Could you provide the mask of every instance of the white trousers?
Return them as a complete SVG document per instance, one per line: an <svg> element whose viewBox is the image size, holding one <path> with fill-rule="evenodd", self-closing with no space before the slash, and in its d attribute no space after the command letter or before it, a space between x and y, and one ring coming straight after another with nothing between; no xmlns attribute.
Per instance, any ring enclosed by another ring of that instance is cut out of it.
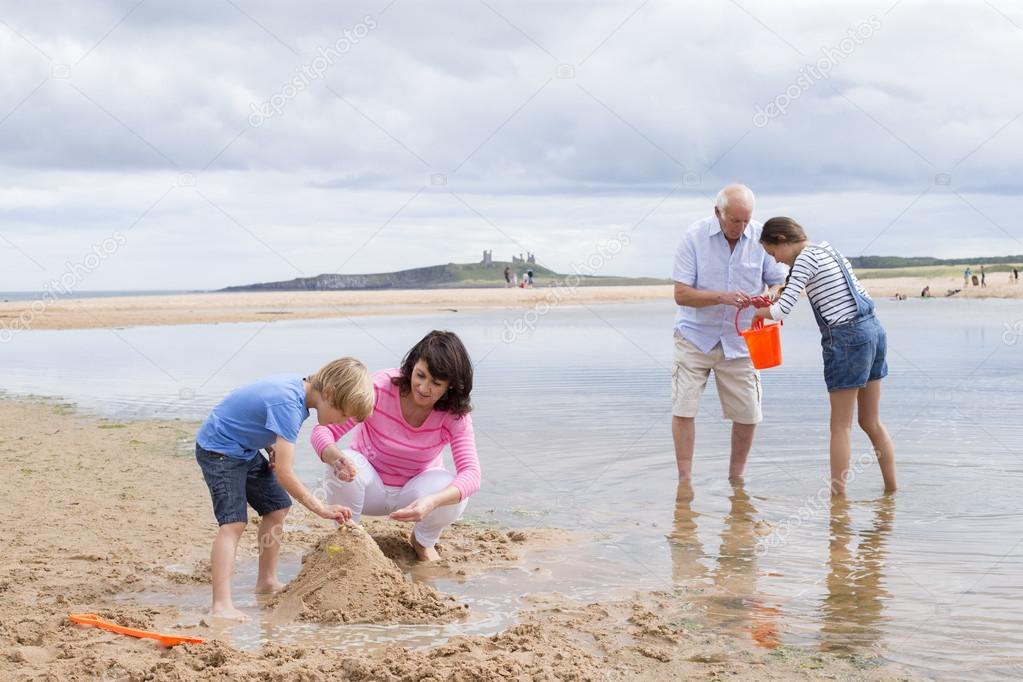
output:
<svg viewBox="0 0 1023 682"><path fill-rule="evenodd" d="M328 504L342 505L351 508L353 521L358 522L363 514L371 516L385 516L410 504L420 498L440 492L452 484L455 476L447 470L438 468L426 470L399 487L384 485L375 469L361 453L353 450L343 450L344 455L352 461L357 471L355 479L350 482L341 481L334 475L332 467L328 467L325 480L326 500ZM423 519L415 524L413 531L418 542L424 547L434 547L444 528L460 518L467 504L467 499L456 504L438 507Z"/></svg>

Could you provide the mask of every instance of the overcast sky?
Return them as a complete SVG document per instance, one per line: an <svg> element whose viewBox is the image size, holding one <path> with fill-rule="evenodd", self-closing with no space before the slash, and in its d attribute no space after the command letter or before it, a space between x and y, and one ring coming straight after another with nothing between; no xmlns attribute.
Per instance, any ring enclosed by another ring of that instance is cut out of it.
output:
<svg viewBox="0 0 1023 682"><path fill-rule="evenodd" d="M714 193L726 182L745 181L758 194L757 219L791 214L817 239L829 239L847 254L947 256L1023 254L1020 193L1023 171L1023 8L1006 0L945 2L627 1L394 0L290 3L236 0L52 3L0 2L0 256L0 290L39 290L77 263L77 290L210 288L330 272L372 272L479 259L484 248L500 259L530 250L547 266L566 273L621 231L631 240L599 273L669 277L675 240L686 225L710 213Z"/></svg>

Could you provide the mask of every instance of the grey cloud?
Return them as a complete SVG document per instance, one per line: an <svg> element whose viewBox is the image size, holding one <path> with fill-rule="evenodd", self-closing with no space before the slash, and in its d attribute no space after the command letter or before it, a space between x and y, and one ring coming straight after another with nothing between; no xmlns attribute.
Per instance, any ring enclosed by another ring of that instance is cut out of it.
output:
<svg viewBox="0 0 1023 682"><path fill-rule="evenodd" d="M823 191L843 184L912 185L964 155L1012 115L1011 107L962 119L951 133L945 110L956 107L956 92L896 56L904 44L899 32L950 45L938 51L923 45L925 57L943 60L952 46L978 48L978 38L927 25L930 38L911 26L887 25L835 67L834 77L817 83L765 128L750 131L754 108L780 95L822 48L837 44L858 16L849 10L845 22L820 15L790 19L777 9L749 7L772 18L787 36L811 23L813 39L797 40L803 56L735 10L703 5L704 27L673 5L649 3L568 80L556 79L536 95L537 89L556 73L557 62L543 51L582 58L623 15L623 4L605 3L595 10L573 3L536 6L490 3L522 32L480 3L397 3L377 19L379 26L259 130L246 129L251 107L277 94L294 73L357 21L381 8L368 2L342 10L325 3L302 6L302 12L272 3L236 3L248 17L227 3L187 4L172 11L146 2L109 36L64 83L50 82L0 129L9 164L32 167L158 169L173 162L188 170L203 166L241 130L246 134L216 161L222 169L312 168L380 177L380 187L405 186L427 166L450 172L481 144L460 174L496 189L528 189L530 177L551 176L555 184L584 186L602 180L640 187L674 182L680 168L700 173L751 131L714 169L722 176L743 175L765 188L786 191L808 182ZM76 14L45 44L52 50L65 41L85 45L132 5L112 4L99 16ZM999 182L1011 181L1019 163L1003 157L996 166ZM12 16L29 24L25 34L41 40L40 17ZM32 85L21 81L5 93L12 99ZM1008 141L1022 134L1011 127L1001 133ZM268 31L301 53L291 55ZM722 28L733 23L744 29L728 34ZM18 53L38 70L38 58ZM383 162L389 173L373 172Z"/></svg>

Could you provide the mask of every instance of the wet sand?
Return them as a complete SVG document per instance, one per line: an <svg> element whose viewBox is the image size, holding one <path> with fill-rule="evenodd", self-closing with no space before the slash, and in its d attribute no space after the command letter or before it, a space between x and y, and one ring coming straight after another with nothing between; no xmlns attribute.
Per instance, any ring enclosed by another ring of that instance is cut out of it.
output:
<svg viewBox="0 0 1023 682"><path fill-rule="evenodd" d="M309 292L201 293L180 295L121 297L0 302L0 333L4 334L31 329L67 329L248 322L340 318L373 315L400 315L433 314L484 309L529 309L537 306L613 304L659 300L671 303L674 289L671 285L624 286L539 287L532 289L505 289L501 288L341 292ZM899 277L886 279L864 279L864 284L873 297L893 297L899 293L915 298L928 285L934 297L943 297L948 290L962 288L962 277ZM1023 298L1023 284L1008 283L1001 272L990 276L988 288L970 287L957 294L956 298Z"/></svg>
<svg viewBox="0 0 1023 682"><path fill-rule="evenodd" d="M174 421L120 423L79 415L71 406L54 402L0 400L0 490L8 516L0 531L4 553L0 561L0 679L209 680L258 679L305 680L515 679L520 680L836 679L897 680L907 676L878 662L839 658L813 651L787 648L761 649L692 620L686 591L634 593L598 603L576 603L557 595L534 596L516 626L494 636L460 636L431 648L411 650L394 645L368 651L268 643L257 651L241 651L219 638L218 631L188 620L176 607L149 607L140 596L147 591L171 590L183 582L199 586L208 582L208 549L215 530L207 493L191 451L195 424ZM490 566L517 562L534 544L532 534L459 524L441 541L448 568L460 571L485 571ZM154 643L69 624L65 616L75 612L92 612L127 625L207 637L207 643L165 649ZM328 523L317 524L294 512L284 540L287 550L310 552L333 533ZM396 523L365 524L386 554L406 564L410 555L399 539L408 531ZM239 551L239 564L255 561L255 531L250 527ZM564 541L566 536L537 532L537 544ZM250 589L238 580L235 590Z"/></svg>

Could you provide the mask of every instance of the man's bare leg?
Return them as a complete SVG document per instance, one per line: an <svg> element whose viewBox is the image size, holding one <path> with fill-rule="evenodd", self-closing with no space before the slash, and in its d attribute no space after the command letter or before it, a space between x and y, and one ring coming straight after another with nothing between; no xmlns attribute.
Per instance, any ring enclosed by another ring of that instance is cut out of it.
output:
<svg viewBox="0 0 1023 682"><path fill-rule="evenodd" d="M733 482L742 482L747 461L752 445L755 432L756 424L744 424L733 422L731 437L731 453L729 471L729 480Z"/></svg>
<svg viewBox="0 0 1023 682"><path fill-rule="evenodd" d="M672 432L677 463L679 482L687 482L691 480L691 474L695 440L695 423L694 418L673 416L672 421Z"/></svg>

